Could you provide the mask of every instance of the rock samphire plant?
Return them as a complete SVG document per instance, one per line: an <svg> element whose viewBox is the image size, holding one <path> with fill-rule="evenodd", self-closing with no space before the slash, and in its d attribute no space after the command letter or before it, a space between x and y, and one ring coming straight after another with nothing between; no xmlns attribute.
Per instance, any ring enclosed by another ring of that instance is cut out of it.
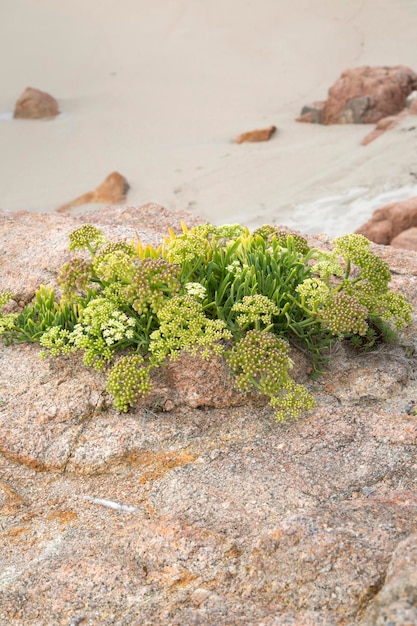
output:
<svg viewBox="0 0 417 626"><path fill-rule="evenodd" d="M392 339L411 319L411 306L401 294L389 290L390 276L388 265L371 251L369 241L361 235L345 235L334 240L332 252L309 248L305 238L265 225L252 233L238 225L216 226L205 224L176 235L172 230L159 247L143 246L140 240L110 242L96 226L84 225L70 235L71 260L63 266L59 274L57 295L51 287L40 286L32 302L21 312L0 316L0 332L6 344L14 342L39 342L43 349L41 356L58 355L81 351L85 365L100 369L110 367L106 386L118 410L126 411L152 389L151 370L177 358L182 350L209 359L212 354L221 355L229 366L237 387L244 391L256 390L268 396L278 421L314 407L314 400L305 387L291 379L290 343L308 354L314 371L319 371L329 347L337 341L349 339L358 347L372 346L376 341ZM4 306L13 296L9 293L0 293L0 307Z"/></svg>

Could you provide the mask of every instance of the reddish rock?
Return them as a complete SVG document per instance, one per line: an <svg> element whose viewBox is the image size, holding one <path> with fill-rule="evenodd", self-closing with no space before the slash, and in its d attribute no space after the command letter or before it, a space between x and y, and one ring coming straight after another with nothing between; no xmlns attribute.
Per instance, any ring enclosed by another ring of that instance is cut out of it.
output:
<svg viewBox="0 0 417 626"><path fill-rule="evenodd" d="M416 90L412 92L411 92L409 96L407 97L406 102L406 106L409 108L414 108L414 105L417 104L417 90Z"/></svg>
<svg viewBox="0 0 417 626"><path fill-rule="evenodd" d="M367 145L389 130L397 126L405 118L410 115L417 115L417 102L416 98L406 102L406 108L395 116L390 116L382 118L377 124L374 130L364 137L361 143L363 145Z"/></svg>
<svg viewBox="0 0 417 626"><path fill-rule="evenodd" d="M374 130L365 136L361 143L363 145L367 145L376 139L387 131L395 127L399 122L401 118L402 120L403 113L398 114L400 115L395 116L391 116L382 118L377 124Z"/></svg>
<svg viewBox="0 0 417 626"><path fill-rule="evenodd" d="M402 232L391 241L390 245L396 248L400 248L405 249L417 251L417 227L412 227Z"/></svg>
<svg viewBox="0 0 417 626"><path fill-rule="evenodd" d="M22 94L16 103L14 113L14 118L19 118L30 119L53 118L59 114L58 103L50 94L34 88L27 87Z"/></svg>
<svg viewBox="0 0 417 626"><path fill-rule="evenodd" d="M357 229L356 232L362 234L375 243L387 245L402 232L406 230L417 226L417 196L410 199L391 203L375 211L369 221Z"/></svg>
<svg viewBox="0 0 417 626"><path fill-rule="evenodd" d="M377 123L381 118L399 113L405 106L407 98L411 92L417 88L417 74L412 70L404 66L386 67L365 67L344 71L341 76L331 88L324 109L324 124L341 123Z"/></svg>
<svg viewBox="0 0 417 626"><path fill-rule="evenodd" d="M257 142L268 141L277 129L273 125L263 129L259 129L243 133L235 138L235 143L240 144L246 142Z"/></svg>
<svg viewBox="0 0 417 626"><path fill-rule="evenodd" d="M100 185L93 191L88 192L76 198L70 202L62 206L57 209L58 212L64 212L74 207L90 203L96 203L117 204L125 202L127 193L130 187L125 177L116 171L108 175L101 185Z"/></svg>
<svg viewBox="0 0 417 626"><path fill-rule="evenodd" d="M299 122L310 123L323 123L323 112L325 101L317 101L309 105L305 105L302 109L300 116L295 120Z"/></svg>
<svg viewBox="0 0 417 626"><path fill-rule="evenodd" d="M386 67L375 67L366 66L344 71L341 76L329 90L328 97L324 104L322 116L312 120L328 124L361 123L375 123L385 117L398 114L406 105L407 98L417 87L417 74L412 70L404 66ZM300 121L311 121L303 118L303 113L309 113L303 109Z"/></svg>

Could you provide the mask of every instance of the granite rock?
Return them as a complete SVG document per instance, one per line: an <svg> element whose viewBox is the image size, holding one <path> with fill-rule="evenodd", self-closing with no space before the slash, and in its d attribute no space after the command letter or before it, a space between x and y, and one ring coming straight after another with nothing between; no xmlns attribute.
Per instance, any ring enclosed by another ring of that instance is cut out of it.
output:
<svg viewBox="0 0 417 626"><path fill-rule="evenodd" d="M317 408L298 420L276 424L269 406L244 396L237 399L219 362L209 363L203 375L198 362L188 357L158 380L160 397L150 406L140 405L125 415L114 410L104 389L104 375L85 368L76 356L39 361L36 345L0 346L0 623L22 626L155 624L225 626L349 626L391 623L398 626L413 622L415 607L415 560L417 528L417 418L414 408L417 398L417 326L415 321L402 333L399 344L359 355L344 345L331 353L326 375L310 381L302 358L297 365L297 374L317 399ZM157 241L168 225L178 225L180 217L152 204L141 208L112 207L80 219L67 215L0 215L2 276L11 290L14 279L22 298L28 299L38 279L55 285L57 268L66 260L67 235L85 220L98 225L111 237L132 237L138 228L145 242ZM417 305L417 256L414 252L376 245L372 248L391 265L393 285ZM180 216L192 226L191 216Z"/></svg>
<svg viewBox="0 0 417 626"><path fill-rule="evenodd" d="M49 119L53 118L59 114L58 104L54 97L43 91L31 87L27 87L17 101L15 106L13 118L32 119Z"/></svg>

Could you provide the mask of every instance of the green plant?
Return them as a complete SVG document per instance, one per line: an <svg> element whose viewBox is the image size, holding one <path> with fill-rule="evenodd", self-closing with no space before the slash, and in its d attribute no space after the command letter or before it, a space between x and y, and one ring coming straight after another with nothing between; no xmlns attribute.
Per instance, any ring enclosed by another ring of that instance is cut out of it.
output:
<svg viewBox="0 0 417 626"><path fill-rule="evenodd" d="M35 294L33 301L20 313L12 313L5 316L0 316L0 334L3 338L6 344L16 343L39 342L44 333L53 327L58 327L68 331L72 330L77 322L80 311L80 307L76 304L67 304L65 301L57 302L55 298L55 293L53 289L49 287L41 285ZM3 306L0 299L0 308Z"/></svg>
<svg viewBox="0 0 417 626"><path fill-rule="evenodd" d="M152 389L151 372L168 360L175 360L182 351L208 358L214 353L227 361L238 388L247 392L253 389L268 396L277 418L294 417L314 406L314 401L305 387L291 379L290 343L309 355L315 372L323 366L329 346L346 338L361 350L371 347L378 341L394 341L401 328L411 321L411 306L401 294L389 290L390 272L387 264L371 251L369 241L358 234L336 238L332 252L310 249L305 238L265 225L251 233L240 225L217 226L206 224L191 229L183 225L183 234L177 235L171 230L160 246L143 246L139 239L131 243L123 241L109 242L97 227L85 224L70 235L70 252L81 252L63 266L58 278L59 298L51 287L40 286L33 301L21 312L0 316L0 333L6 343L36 341L43 347L42 356L82 351L85 365L100 369L110 366L107 388L118 410L126 411ZM11 293L1 293L0 310L12 297Z"/></svg>

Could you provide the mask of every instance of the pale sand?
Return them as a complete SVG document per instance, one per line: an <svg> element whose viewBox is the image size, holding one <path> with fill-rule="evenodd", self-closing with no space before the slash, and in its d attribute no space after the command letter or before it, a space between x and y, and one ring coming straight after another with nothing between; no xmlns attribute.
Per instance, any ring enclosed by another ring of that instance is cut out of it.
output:
<svg viewBox="0 0 417 626"><path fill-rule="evenodd" d="M59 0L2 0L0 10L0 207L6 210L52 211L64 203L96 187L114 169L122 173L131 184L127 203L132 206L152 201L174 209L188 209L214 223L240 222L252 226L268 222L287 223L310 232L327 231L333 234L350 231L366 220L375 205L351 206L350 197L375 201L376 195L405 186L402 196L417 195L417 130L417 118L408 118L403 125L364 148L359 143L372 126L325 127L294 122L304 104L326 97L327 90L344 69L364 65L407 65L417 71L417 0ZM51 122L12 120L10 114L18 97L27 85L49 92L58 99L62 115ZM231 140L239 133L273 124L280 129L268 143L234 145Z"/></svg>

